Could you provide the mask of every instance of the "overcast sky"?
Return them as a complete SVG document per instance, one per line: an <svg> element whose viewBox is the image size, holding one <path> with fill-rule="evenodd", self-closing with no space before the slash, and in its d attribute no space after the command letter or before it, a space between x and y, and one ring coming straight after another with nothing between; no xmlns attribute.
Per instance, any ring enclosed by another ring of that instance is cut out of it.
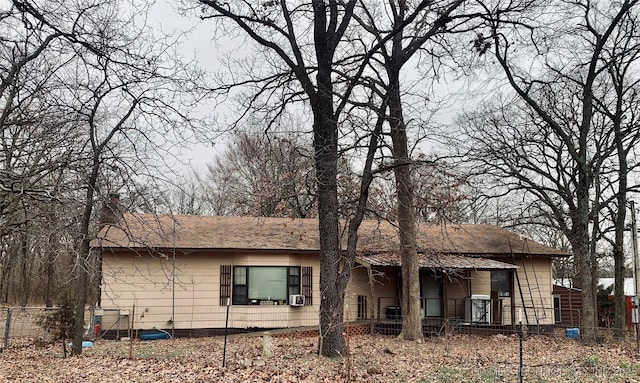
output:
<svg viewBox="0 0 640 383"><path fill-rule="evenodd" d="M186 17L179 14L176 9L178 1L158 0L151 10L148 21L159 36L169 34L180 38L180 48L184 57L188 59L195 58L204 69L211 70L218 65L218 49L211 39L211 32L206 30L207 26L195 17ZM186 164L185 172L191 167L200 172L206 170L206 164L212 162L217 153L223 150L225 144L221 138L217 138L214 142L204 141L195 144L189 143L177 149L179 158ZM203 114L211 113L212 105L204 105ZM220 111L216 109L215 114L226 114Z"/></svg>
<svg viewBox="0 0 640 383"><path fill-rule="evenodd" d="M211 71L220 70L219 55L229 50L233 50L238 54L237 46L242 46L244 51L248 50L245 46L251 42L244 41L222 40L212 41L214 23L210 21L200 21L196 15L188 17L180 15L177 10L178 2L166 0L158 0L153 6L148 20L159 35L170 34L181 37L181 50L186 58L195 58L203 68ZM215 146L210 142L204 142L194 145L185 145L179 154L182 160L199 171L205 170L206 164L211 162L217 153L223 150L226 144L223 138L215 138ZM237 115L237 111L233 110L234 106L230 101L223 106L212 111L213 105L203 105L203 113L214 113L216 116L218 125L224 125L224 119L231 119ZM439 111L433 119L441 123L450 123L453 117L461 108L463 102L449 100L451 104ZM460 88L460 82L451 81L452 78L442 78L443 83L435 86L439 94L449 95ZM404 76L409 78L417 76L417 71L411 71L412 65L407 64ZM426 105L427 109L434 105Z"/></svg>

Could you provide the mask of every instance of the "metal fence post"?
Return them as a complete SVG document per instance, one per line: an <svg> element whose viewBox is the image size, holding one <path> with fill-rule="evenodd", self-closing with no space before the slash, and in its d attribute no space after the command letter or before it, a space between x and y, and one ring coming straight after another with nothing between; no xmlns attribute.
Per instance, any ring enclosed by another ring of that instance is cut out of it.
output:
<svg viewBox="0 0 640 383"><path fill-rule="evenodd" d="M5 350L8 347L10 331L11 322L12 310L11 308L7 308L7 313L5 326L4 341L4 346Z"/></svg>

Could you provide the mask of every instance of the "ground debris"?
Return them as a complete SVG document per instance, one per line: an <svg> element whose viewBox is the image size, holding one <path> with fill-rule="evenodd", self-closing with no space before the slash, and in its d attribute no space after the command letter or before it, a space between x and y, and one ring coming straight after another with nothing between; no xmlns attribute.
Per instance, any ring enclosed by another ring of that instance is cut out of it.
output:
<svg viewBox="0 0 640 383"><path fill-rule="evenodd" d="M350 364L341 359L324 358L317 356L318 342L314 337L273 337L273 356L267 359L263 358L262 337L235 336L229 339L226 357L226 367L222 367L223 338L203 338L134 342L134 359L127 359L129 342L98 341L80 357L62 358L59 346L8 348L0 356L0 382L113 382L161 383L178 382L346 382L348 377L351 382L478 382L518 381L519 367L519 338L509 336L475 336L460 335L441 338L428 338L422 343L399 340L392 336L351 336L350 341ZM529 336L524 342L523 356L525 381L564 382L637 382L640 375L640 358L632 341L625 344L583 345L577 341L555 336Z"/></svg>

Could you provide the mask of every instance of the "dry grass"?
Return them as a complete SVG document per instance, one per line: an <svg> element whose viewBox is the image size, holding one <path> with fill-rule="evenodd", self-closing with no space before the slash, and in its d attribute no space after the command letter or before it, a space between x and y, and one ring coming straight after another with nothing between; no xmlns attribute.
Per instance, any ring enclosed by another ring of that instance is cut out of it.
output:
<svg viewBox="0 0 640 383"><path fill-rule="evenodd" d="M129 342L100 341L80 357L62 359L60 346L11 348L0 355L0 382L305 382L517 382L519 370L519 342L517 336L497 336L489 337L459 336L428 339L422 343L399 341L393 337L375 336L359 336L350 338L350 360L321 358L316 355L317 339L308 337L278 337L273 339L274 357L262 359L262 338L236 335L228 340L226 367L222 368L223 338L205 338L134 342L134 359L128 359ZM583 345L578 342L558 337L531 337L524 342L524 373L526 382L640 382L640 360L634 344Z"/></svg>

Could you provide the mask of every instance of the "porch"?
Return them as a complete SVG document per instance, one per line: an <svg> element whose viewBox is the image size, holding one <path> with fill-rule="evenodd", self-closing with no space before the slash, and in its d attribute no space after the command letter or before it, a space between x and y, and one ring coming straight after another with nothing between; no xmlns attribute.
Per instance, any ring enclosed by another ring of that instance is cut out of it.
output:
<svg viewBox="0 0 640 383"><path fill-rule="evenodd" d="M446 327L463 328L507 327L512 328L520 323L530 326L554 325L554 309L551 291L551 259L547 257L528 257L512 258L510 263L487 258L446 254L433 255L419 254L419 290L421 302L421 314L426 333L433 331L440 332ZM352 313L357 305L357 319L369 320L379 326L398 326L402 321L400 303L402 281L400 269L400 260L393 254L376 254L358 257L359 267L353 270L350 293L347 302Z"/></svg>
<svg viewBox="0 0 640 383"><path fill-rule="evenodd" d="M454 323L493 324L497 325L508 324L503 322L503 310L510 307L509 303L505 304L503 299L491 299L487 297L474 296L469 298L457 299L422 298L421 307L423 322L427 323L438 321L445 318ZM399 301L394 297L379 297L377 303L378 311L375 316L376 321L382 322L389 321L402 321L402 314Z"/></svg>
<svg viewBox="0 0 640 383"><path fill-rule="evenodd" d="M516 306L511 304L510 299L499 298L476 297L445 299L425 298L421 299L423 334L427 336L440 336L448 334L468 334L489 335L501 333L508 334L518 330L520 323L528 328L530 332L539 334L551 331L555 326L545 321L535 319L535 317L546 317L553 314L553 308L541 310L540 308ZM402 327L402 314L399 301L396 297L379 297L377 304L378 309L372 318L358 317L360 321L369 320L375 333L390 335L399 334ZM509 319L516 316L515 324ZM512 313L520 309L521 315ZM438 311L442 315L432 315ZM358 311L362 314L364 307Z"/></svg>

